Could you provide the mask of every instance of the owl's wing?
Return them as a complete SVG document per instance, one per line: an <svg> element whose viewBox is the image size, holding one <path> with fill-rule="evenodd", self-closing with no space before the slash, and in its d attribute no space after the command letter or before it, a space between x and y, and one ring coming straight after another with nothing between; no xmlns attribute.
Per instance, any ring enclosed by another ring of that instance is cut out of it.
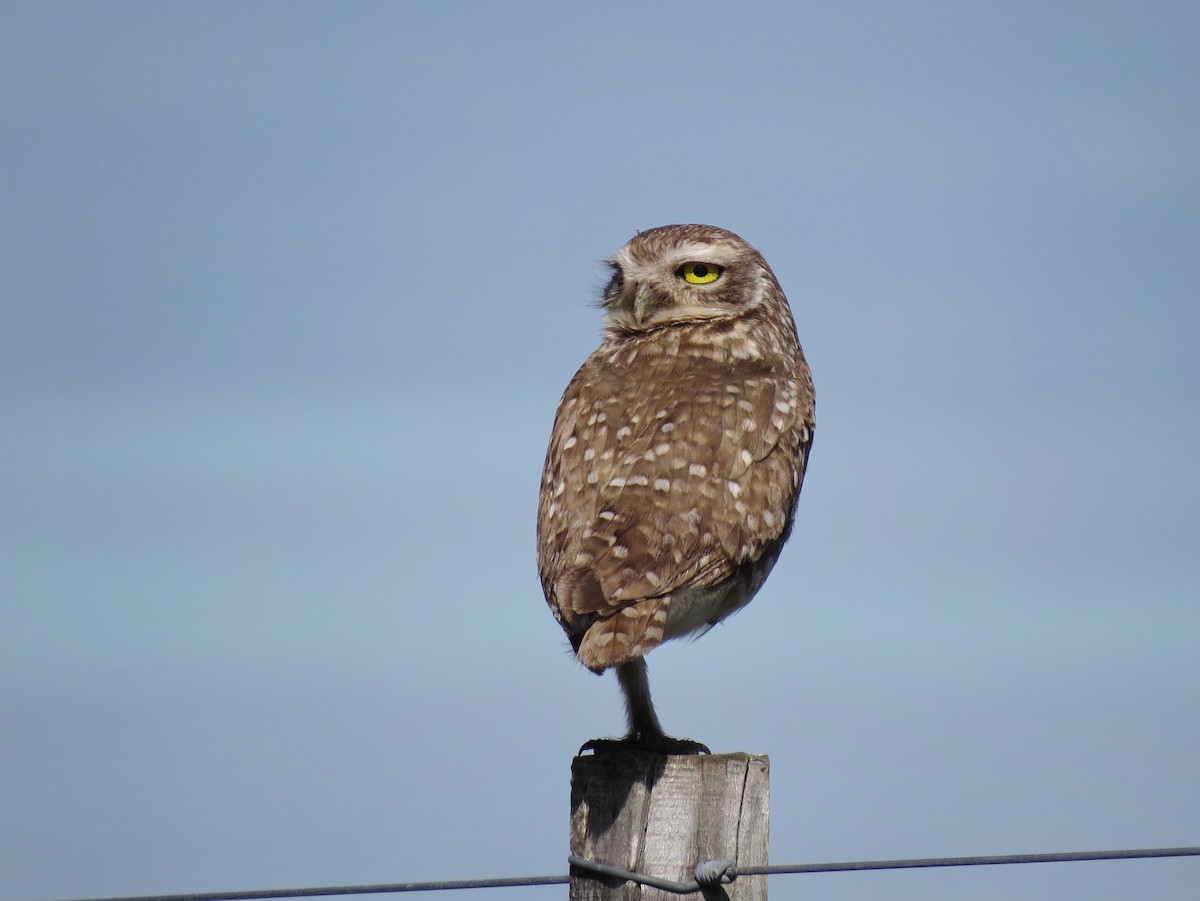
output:
<svg viewBox="0 0 1200 901"><path fill-rule="evenodd" d="M568 389L553 435L543 484L539 557L546 595L570 634L572 620L583 626L647 598L662 597L682 587L701 588L724 582L740 564L756 559L788 529L803 473L806 444L810 440L811 400L796 380L749 361L738 368L703 359L680 360L661 357L655 372L639 371L637 380L588 361ZM654 384L653 401L645 401L645 386Z"/></svg>

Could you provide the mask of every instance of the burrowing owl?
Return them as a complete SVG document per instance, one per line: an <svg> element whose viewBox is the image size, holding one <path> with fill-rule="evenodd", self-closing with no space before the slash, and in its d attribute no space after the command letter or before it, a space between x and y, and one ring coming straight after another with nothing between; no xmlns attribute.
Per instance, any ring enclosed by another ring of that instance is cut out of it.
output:
<svg viewBox="0 0 1200 901"><path fill-rule="evenodd" d="M583 749L641 748L670 754L708 751L700 743L664 735L650 699L644 655L665 640L702 632L747 604L765 580L790 532L814 430L814 390L785 296L763 256L736 234L708 225L671 225L639 233L608 261L613 273L601 300L606 312L604 341L573 377L559 405L542 477L538 525L538 564L546 600L583 665L597 673L615 667L625 698L630 731L626 739L589 741Z"/></svg>

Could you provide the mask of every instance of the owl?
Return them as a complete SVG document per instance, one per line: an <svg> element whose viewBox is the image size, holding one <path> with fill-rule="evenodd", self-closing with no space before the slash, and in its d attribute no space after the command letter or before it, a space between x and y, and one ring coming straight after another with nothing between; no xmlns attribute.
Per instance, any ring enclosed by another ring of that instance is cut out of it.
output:
<svg viewBox="0 0 1200 901"><path fill-rule="evenodd" d="M667 639L700 634L746 605L763 584L791 530L814 431L814 389L786 297L765 259L737 234L707 225L669 225L640 232L610 259L611 278L603 292L604 338L566 387L557 411L541 481L537 536L539 574L546 600L581 664L598 674L614 668L624 696L629 728L626 738L588 741L580 751L646 750L662 753L707 753L704 744L665 735L651 700L644 656Z"/></svg>

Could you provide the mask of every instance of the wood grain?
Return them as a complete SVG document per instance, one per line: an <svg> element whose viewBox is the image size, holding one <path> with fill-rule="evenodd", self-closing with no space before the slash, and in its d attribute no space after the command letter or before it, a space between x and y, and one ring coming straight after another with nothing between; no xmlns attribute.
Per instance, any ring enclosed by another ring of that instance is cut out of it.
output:
<svg viewBox="0 0 1200 901"><path fill-rule="evenodd" d="M683 882L693 881L697 861L726 858L742 867L768 864L769 800L769 758L747 754L668 756L637 752L620 752L575 758L572 765L571 854L637 872ZM570 901L665 901L685 897L635 883L599 877L577 869L572 872ZM766 901L767 877L739 877L734 883L705 892L704 898L734 901Z"/></svg>

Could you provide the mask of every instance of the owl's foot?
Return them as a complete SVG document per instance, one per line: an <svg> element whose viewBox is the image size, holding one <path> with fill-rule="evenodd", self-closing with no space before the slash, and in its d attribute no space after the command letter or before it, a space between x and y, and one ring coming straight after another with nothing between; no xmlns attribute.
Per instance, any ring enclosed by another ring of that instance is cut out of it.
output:
<svg viewBox="0 0 1200 901"><path fill-rule="evenodd" d="M638 656L615 666L617 677L623 693L630 727L629 735L620 739L595 739L587 742L580 748L579 755L589 751L598 754L637 751L669 755L694 755L711 753L707 745L688 739L673 738L664 733L656 715L650 697L645 658Z"/></svg>
<svg viewBox="0 0 1200 901"><path fill-rule="evenodd" d="M617 752L641 751L667 755L688 755L711 754L710 749L702 743L691 740L671 737L659 732L636 732L620 739L593 739L583 744L579 751L580 756L589 750L595 755Z"/></svg>

